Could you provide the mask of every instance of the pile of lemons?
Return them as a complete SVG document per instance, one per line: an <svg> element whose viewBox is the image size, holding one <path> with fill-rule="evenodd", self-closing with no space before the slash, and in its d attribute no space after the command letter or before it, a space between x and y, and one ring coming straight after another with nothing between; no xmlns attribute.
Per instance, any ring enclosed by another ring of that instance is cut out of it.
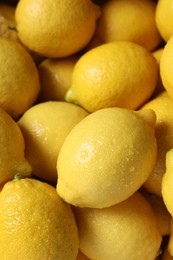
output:
<svg viewBox="0 0 173 260"><path fill-rule="evenodd" d="M173 8L173 0L25 0L0 1L0 260L7 260L117 260L166 260L173 259Z"/></svg>

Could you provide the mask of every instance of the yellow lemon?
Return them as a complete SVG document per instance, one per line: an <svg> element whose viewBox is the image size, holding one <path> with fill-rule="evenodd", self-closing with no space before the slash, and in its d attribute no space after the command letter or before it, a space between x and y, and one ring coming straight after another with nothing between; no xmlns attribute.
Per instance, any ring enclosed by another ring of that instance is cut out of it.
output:
<svg viewBox="0 0 173 260"><path fill-rule="evenodd" d="M165 42L167 42L172 35L173 33L173 14L172 5L173 1L171 0L158 0L156 9L155 18L157 26L158 29L160 34Z"/></svg>
<svg viewBox="0 0 173 260"><path fill-rule="evenodd" d="M39 78L38 71L34 62L31 56L20 44L15 41L3 38L0 38L0 64L1 68L0 79L0 107L7 111L12 117L16 119L22 114L31 106L35 103L40 90L40 83Z"/></svg>
<svg viewBox="0 0 173 260"><path fill-rule="evenodd" d="M10 116L10 115L0 108L0 134L1 138L0 145L0 183L6 182L7 181L11 179L18 173L22 175L23 176L27 176L31 174L32 170L31 166L25 158L24 152L25 148L25 145L22 133L21 133L20 129L17 124Z"/></svg>
<svg viewBox="0 0 173 260"><path fill-rule="evenodd" d="M166 170L163 176L162 181L162 194L164 202L166 206L172 217L173 217L173 205L172 201L173 195L173 149L170 149L166 154Z"/></svg>
<svg viewBox="0 0 173 260"><path fill-rule="evenodd" d="M173 99L173 75L172 71L173 63L173 35L168 41L164 47L163 52L161 56L160 63L160 74L163 85L170 97Z"/></svg>
<svg viewBox="0 0 173 260"><path fill-rule="evenodd" d="M15 14L18 36L23 43L25 45L30 49L46 57L61 57L68 56L79 51L86 46L91 39L95 31L97 18L100 14L100 8L90 0L61 0L57 1L43 0L20 0L17 5Z"/></svg>
<svg viewBox="0 0 173 260"><path fill-rule="evenodd" d="M90 112L107 107L112 107L116 106L131 109L136 109L149 99L155 89L158 79L158 66L157 62L151 53L144 48L132 42L124 42L116 41L118 42L103 44L94 48L82 55L77 62L74 68L72 76L72 83L65 97L66 101L78 104Z"/></svg>
<svg viewBox="0 0 173 260"><path fill-rule="evenodd" d="M64 101L64 97L66 92L70 86L71 84L72 73L74 66L76 63L78 59L78 55L74 55L69 57L56 59L46 59L41 62L38 67L38 70L40 78L41 88L39 96L39 100L40 102L52 100L59 100Z"/></svg>
<svg viewBox="0 0 173 260"><path fill-rule="evenodd" d="M129 259L136 260L152 260L156 258L161 244L162 238L159 232L155 215L149 203L140 193L136 192L126 200L110 207L101 209L85 208L74 208L74 212L79 234L79 247L82 252L91 259L96 259L109 260L118 259L125 260Z"/></svg>
<svg viewBox="0 0 173 260"><path fill-rule="evenodd" d="M57 178L56 163L58 154L65 139L68 134L75 125L81 120L89 114L86 111L79 107L75 105L65 102L51 101L47 101L33 106L25 112L19 120L18 124L23 134L25 141L25 151L26 157L32 166L34 175L41 178L45 180L57 182Z"/></svg>
<svg viewBox="0 0 173 260"><path fill-rule="evenodd" d="M58 195L55 188L46 183L41 182L37 180L25 178L27 179L14 180L7 182L0 193L0 250L1 260L13 259L16 260L20 259L27 260L31 259L38 260L42 259L45 260L49 259L54 260L76 260L79 246L78 232L73 213L69 205L64 202Z"/></svg>
<svg viewBox="0 0 173 260"><path fill-rule="evenodd" d="M161 37L158 31L155 20L155 14L156 4L154 1L148 0L110 0L105 2L101 7L101 15L99 18L97 25L96 33L100 38L104 42L114 42L112 41L122 40L134 42L144 47L149 50L154 50L158 45L161 41Z"/></svg>
<svg viewBox="0 0 173 260"><path fill-rule="evenodd" d="M145 104L141 109L151 109L155 112L156 116L155 134L157 142L157 157L155 165L151 173L151 174L147 180L144 184L144 187L150 192L155 194L159 196L161 196L161 184L163 175L165 171L165 156L167 151L173 147L173 141L172 137L173 127L173 119L172 115L173 107L173 102L165 91L164 92L154 98Z"/></svg>
<svg viewBox="0 0 173 260"><path fill-rule="evenodd" d="M73 205L84 207L100 208L109 206L124 200L136 191L148 178L155 163L157 148L154 134L155 124L155 115L153 111L149 110L141 112L129 110L121 108L105 108L89 115L80 122L74 127L66 138L63 144L58 157L57 164L58 177L57 190L59 194L64 200Z"/></svg>

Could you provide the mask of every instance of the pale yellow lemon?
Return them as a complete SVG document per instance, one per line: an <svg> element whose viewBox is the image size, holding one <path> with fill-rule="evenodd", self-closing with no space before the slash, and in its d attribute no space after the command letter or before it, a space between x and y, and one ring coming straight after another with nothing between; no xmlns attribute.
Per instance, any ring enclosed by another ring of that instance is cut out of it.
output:
<svg viewBox="0 0 173 260"><path fill-rule="evenodd" d="M101 7L101 15L98 20L97 24L96 33L100 38L104 42L111 42L119 40L129 41L134 42L144 47L149 50L154 50L158 46L161 41L161 37L158 31L155 20L155 16L156 2L149 0L110 0L105 2Z"/></svg>
<svg viewBox="0 0 173 260"><path fill-rule="evenodd" d="M71 85L71 81L73 69L78 59L78 55L74 55L69 57L56 59L46 59L41 62L38 67L38 70L40 78L41 88L39 96L39 100L40 102L52 100L59 100L64 101L64 97L66 92L70 86Z"/></svg>
<svg viewBox="0 0 173 260"><path fill-rule="evenodd" d="M173 107L173 102L172 100L165 91L164 92L154 98L145 104L141 109L152 109L156 114L156 119L155 134L157 142L157 159L151 174L146 182L145 181L144 187L150 192L155 194L159 196L161 196L161 184L163 175L165 171L165 157L166 153L169 149L173 147L173 141L172 137L173 127L173 119L172 115Z"/></svg>
<svg viewBox="0 0 173 260"><path fill-rule="evenodd" d="M136 260L154 260L159 252L162 239L162 237L159 232L155 215L149 203L140 193L136 192L126 200L110 207L101 209L85 208L74 208L74 212L79 234L79 247L82 252L91 259L96 259L109 260L118 259L125 260L129 259Z"/></svg>
<svg viewBox="0 0 173 260"><path fill-rule="evenodd" d="M173 63L173 35L168 41L164 47L163 52L161 56L160 63L160 74L163 85L165 89L171 98L173 99L173 75L172 71Z"/></svg>
<svg viewBox="0 0 173 260"><path fill-rule="evenodd" d="M55 188L46 183L41 182L37 180L25 178L27 179L17 179L6 183L1 192L0 193L0 250L1 260L14 259L20 259L27 260L31 259L38 260L42 259L45 260L49 259L54 260L76 260L79 246L78 232L73 213L69 205L64 202L58 195Z"/></svg>
<svg viewBox="0 0 173 260"><path fill-rule="evenodd" d="M149 176L155 163L157 150L155 136L155 115L152 110L148 110L139 112L120 108L105 108L89 115L76 125L67 136L61 148L57 162L58 179L57 186L57 191L62 198L69 203L76 206L98 208L107 207L124 200L134 193L146 180Z"/></svg>
<svg viewBox="0 0 173 260"><path fill-rule="evenodd" d="M38 72L37 68L30 54L18 43L9 39L4 38L0 37L0 65L1 69L0 78L0 107L7 111L12 117L16 119L35 103L39 93L40 89L40 84Z"/></svg>
<svg viewBox="0 0 173 260"><path fill-rule="evenodd" d="M68 134L75 125L81 120L89 114L83 109L75 105L65 102L51 101L47 101L33 106L25 112L19 120L18 124L21 130L25 140L25 151L26 157L32 166L34 175L41 178L45 180L57 182L57 178L56 163L58 154L65 139Z"/></svg>
<svg viewBox="0 0 173 260"><path fill-rule="evenodd" d="M91 39L95 31L97 18L100 14L99 6L95 5L91 0L61 0L57 1L51 0L20 0L17 5L15 14L18 36L23 43L25 45L30 49L46 57L61 57L68 56L77 52L86 46Z"/></svg>
<svg viewBox="0 0 173 260"><path fill-rule="evenodd" d="M0 143L0 183L2 183L12 179L18 173L22 175L23 176L28 176L31 174L32 170L31 166L27 160L26 161L24 152L25 148L25 145L23 136L16 122L12 119L10 115L2 109L0 107L0 126L1 124L0 131L1 140Z"/></svg>
<svg viewBox="0 0 173 260"><path fill-rule="evenodd" d="M151 53L141 46L131 42L121 41L117 41L112 43L103 44L90 50L81 56L74 67L72 78L72 83L65 96L66 101L78 104L90 112L107 107L121 107L131 109L137 109L150 98L156 87L158 79L158 66L157 62Z"/></svg>
<svg viewBox="0 0 173 260"><path fill-rule="evenodd" d="M165 42L167 42L173 34L173 11L172 7L173 1L171 0L158 0L157 3L156 11L155 16L156 23L160 34Z"/></svg>
<svg viewBox="0 0 173 260"><path fill-rule="evenodd" d="M173 193L173 149L170 149L166 154L166 170L163 176L162 181L162 189L161 189L164 202L166 206L172 217L173 217L173 205L172 201Z"/></svg>

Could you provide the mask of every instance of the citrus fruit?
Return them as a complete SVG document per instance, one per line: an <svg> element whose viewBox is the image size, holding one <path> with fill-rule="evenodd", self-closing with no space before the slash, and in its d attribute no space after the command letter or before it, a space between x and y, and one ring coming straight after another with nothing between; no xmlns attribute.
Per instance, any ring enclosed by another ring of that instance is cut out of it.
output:
<svg viewBox="0 0 173 260"><path fill-rule="evenodd" d="M71 81L72 73L74 66L78 59L78 55L74 55L69 57L64 58L52 59L46 59L41 62L38 67L38 70L40 78L41 88L39 96L39 100L40 102L52 100L59 100L64 101L64 97L66 92L70 86L71 85Z"/></svg>
<svg viewBox="0 0 173 260"><path fill-rule="evenodd" d="M31 166L27 160L26 160L24 152L25 148L25 145L22 133L21 133L20 129L17 124L7 112L0 108L0 134L1 138L0 145L0 183L2 183L12 179L18 173L22 175L23 176L28 176L31 174L32 170Z"/></svg>
<svg viewBox="0 0 173 260"><path fill-rule="evenodd" d="M155 20L155 16L156 2L149 0L110 0L105 2L101 7L101 14L98 20L97 24L96 33L102 41L106 43L106 42L121 41L121 40L134 42L144 47L149 50L154 50L158 46L161 41L161 37L158 31Z"/></svg>
<svg viewBox="0 0 173 260"><path fill-rule="evenodd" d="M118 41L111 43L103 44L90 50L81 56L75 65L72 75L72 83L65 96L65 101L75 103L86 109L87 111L92 112L107 107L121 107L131 109L137 109L150 98L155 89L158 79L158 66L157 62L151 53L141 46L131 42Z"/></svg>
<svg viewBox="0 0 173 260"><path fill-rule="evenodd" d="M165 42L167 42L172 35L173 33L173 12L172 7L173 1L171 0L159 0L157 3L155 16L156 24L160 34Z"/></svg>
<svg viewBox="0 0 173 260"><path fill-rule="evenodd" d="M79 249L90 259L99 259L106 260L119 259L124 260L131 259L135 260L139 259L144 260L151 260L155 259L159 251L162 238L159 232L155 215L149 203L140 193L136 192L126 200L110 207L101 209L89 208L74 208L74 212L79 234Z"/></svg>
<svg viewBox="0 0 173 260"><path fill-rule="evenodd" d="M19 120L18 125L21 130L25 140L25 154L27 159L32 166L34 175L41 178L45 180L57 182L57 177L56 164L58 155L62 145L66 137L73 127L81 120L89 114L83 109L75 105L65 102L51 101L47 101L33 106L25 112Z"/></svg>
<svg viewBox="0 0 173 260"><path fill-rule="evenodd" d="M100 8L90 0L51 0L20 0L17 5L15 14L18 36L23 43L25 45L30 49L46 57L61 57L68 56L77 52L86 46L94 34L96 26L96 21L100 13Z"/></svg>
<svg viewBox="0 0 173 260"><path fill-rule="evenodd" d="M40 85L38 71L34 62L32 58L28 52L18 43L9 39L4 38L0 37L0 64L1 68L0 79L0 107L7 111L15 120L22 114L31 106L35 103L37 97L40 90Z"/></svg>
<svg viewBox="0 0 173 260"><path fill-rule="evenodd" d="M57 162L58 179L57 186L57 191L62 198L69 203L76 206L98 208L107 207L124 200L134 193L146 180L149 176L155 163L157 149L154 131L155 131L155 115L152 110L148 110L140 112L119 108L105 108L89 115L76 125L70 132L66 138L60 150Z"/></svg>
<svg viewBox="0 0 173 260"><path fill-rule="evenodd" d="M145 183L144 182L144 187L150 192L155 194L159 196L161 196L161 184L163 175L165 172L165 157L166 153L173 145L172 135L173 127L173 119L172 115L173 107L173 102L166 92L166 90L159 95L154 98L145 104L141 109L151 109L155 112L156 116L155 134L157 142L157 157L156 162L152 171L149 177Z"/></svg>
<svg viewBox="0 0 173 260"><path fill-rule="evenodd" d="M26 260L31 259L38 260L42 259L45 260L49 259L54 260L75 260L78 252L78 233L73 213L69 205L64 202L58 195L55 188L48 184L32 179L25 178L27 179L19 179L7 182L0 193L0 231L1 235L0 240L0 254L2 260L11 259L21 259Z"/></svg>

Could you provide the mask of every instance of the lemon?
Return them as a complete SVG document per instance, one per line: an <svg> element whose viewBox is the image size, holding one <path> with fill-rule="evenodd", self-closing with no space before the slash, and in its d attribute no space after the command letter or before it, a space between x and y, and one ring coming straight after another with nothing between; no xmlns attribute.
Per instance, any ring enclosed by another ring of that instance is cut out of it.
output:
<svg viewBox="0 0 173 260"><path fill-rule="evenodd" d="M34 175L48 181L52 181L56 182L57 178L56 163L58 154L65 139L68 134L75 125L81 120L89 114L86 111L79 107L75 105L64 102L52 101L48 101L36 105L27 110L18 121L18 125L21 130L25 140L25 153L26 157L32 166Z"/></svg>
<svg viewBox="0 0 173 260"><path fill-rule="evenodd" d="M159 196L161 196L161 184L163 175L165 171L165 156L167 151L173 147L172 133L173 131L173 119L172 115L173 107L173 102L166 92L165 90L164 92L154 98L145 104L141 109L151 109L155 112L156 116L155 134L157 142L157 157L156 162L152 171L149 177L145 183L144 182L144 187L150 192L155 194Z"/></svg>
<svg viewBox="0 0 173 260"><path fill-rule="evenodd" d="M69 57L64 58L52 59L46 59L41 62L38 67L38 70L40 78L41 88L39 96L39 100L40 102L52 100L59 100L64 101L64 97L66 92L70 86L71 84L72 73L74 66L78 59L78 55L74 55Z"/></svg>
<svg viewBox="0 0 173 260"><path fill-rule="evenodd" d="M149 50L154 50L158 46L161 41L161 37L158 31L155 20L155 16L156 2L149 0L110 0L105 2L101 7L101 16L100 16L97 24L96 33L103 42L110 42L122 40L134 42L144 47Z"/></svg>
<svg viewBox="0 0 173 260"><path fill-rule="evenodd" d="M78 238L78 233L73 213L69 205L64 202L58 195L55 188L46 183L41 182L37 180L25 178L27 179L15 180L7 182L0 193L0 231L1 235L0 240L0 254L2 260L12 259L16 260L21 259L26 260L30 259L37 260L41 259L45 260L49 259L54 260L76 260L79 245Z"/></svg>
<svg viewBox="0 0 173 260"><path fill-rule="evenodd" d="M172 72L173 60L173 46L172 48L173 42L173 35L168 41L164 47L163 52L161 56L160 63L160 74L163 85L165 89L171 98L173 99L173 76Z"/></svg>
<svg viewBox="0 0 173 260"><path fill-rule="evenodd" d="M137 109L150 98L155 89L158 78L158 66L157 62L151 53L141 46L131 42L117 41L118 42L103 44L92 49L81 56L75 65L72 75L72 83L65 96L65 100L80 105L88 111L91 112L107 107L112 107L116 106L131 109Z"/></svg>
<svg viewBox="0 0 173 260"><path fill-rule="evenodd" d="M107 207L124 200L136 191L148 178L155 163L157 148L154 134L155 124L155 115L152 110L148 110L141 112L129 110L121 108L105 108L89 115L80 122L70 131L63 144L60 151L57 162L58 180L57 187L57 191L62 198L69 203L76 206L98 208Z"/></svg>
<svg viewBox="0 0 173 260"><path fill-rule="evenodd" d="M100 16L100 8L90 0L59 0L55 1L45 0L20 0L17 5L15 14L18 36L23 43L25 45L30 49L46 57L63 57L68 56L77 52L86 46L91 39L95 31L97 18Z"/></svg>
<svg viewBox="0 0 173 260"><path fill-rule="evenodd" d="M82 252L91 259L96 259L109 260L118 259L125 260L129 259L136 260L151 260L155 259L158 253L162 239L158 229L156 217L150 205L140 193L136 192L126 200L110 207L101 209L85 208L74 208L74 212L79 234L79 247Z"/></svg>
<svg viewBox="0 0 173 260"><path fill-rule="evenodd" d="M1 68L0 79L0 107L7 111L14 119L16 119L35 103L40 90L40 84L38 72L37 68L32 58L28 52L18 43L9 39L4 38L0 37L0 64Z"/></svg>
<svg viewBox="0 0 173 260"><path fill-rule="evenodd" d="M172 35L173 33L173 15L172 4L172 0L159 0L157 3L156 11L155 16L156 23L160 34L165 42L167 42Z"/></svg>
<svg viewBox="0 0 173 260"><path fill-rule="evenodd" d="M170 149L166 154L166 170L163 176L162 181L162 194L164 202L166 206L172 217L173 217L173 205L172 201L173 193L173 149Z"/></svg>
<svg viewBox="0 0 173 260"><path fill-rule="evenodd" d="M16 122L12 119L10 115L2 109L0 107L0 134L1 138L0 145L0 183L2 183L12 179L18 173L22 175L23 176L27 176L31 174L32 170L31 166L26 159L24 154L25 146L23 136Z"/></svg>

